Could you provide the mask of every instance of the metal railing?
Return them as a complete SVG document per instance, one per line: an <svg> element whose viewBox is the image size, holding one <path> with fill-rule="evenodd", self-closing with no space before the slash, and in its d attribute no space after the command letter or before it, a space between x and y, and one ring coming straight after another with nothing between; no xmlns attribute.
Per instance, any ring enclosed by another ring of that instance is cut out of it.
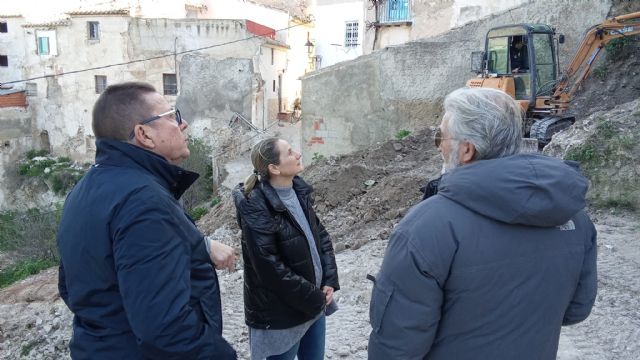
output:
<svg viewBox="0 0 640 360"><path fill-rule="evenodd" d="M387 0L378 5L378 12L377 16L378 22L384 24L404 22L411 21L411 0Z"/></svg>
<svg viewBox="0 0 640 360"><path fill-rule="evenodd" d="M239 121L243 123L249 127L251 129L258 132L264 131L260 129L254 125L253 125L251 121L247 120L244 116L239 113L235 112L233 112L233 114L230 120L228 125L231 127L232 126L234 122Z"/></svg>

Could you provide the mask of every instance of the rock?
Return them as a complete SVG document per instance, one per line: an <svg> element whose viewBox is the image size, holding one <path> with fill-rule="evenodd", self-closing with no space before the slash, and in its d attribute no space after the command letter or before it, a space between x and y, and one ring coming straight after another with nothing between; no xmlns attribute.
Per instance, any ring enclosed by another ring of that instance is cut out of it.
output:
<svg viewBox="0 0 640 360"><path fill-rule="evenodd" d="M349 348L345 346L341 346L336 352L337 355L341 357L348 357L351 353Z"/></svg>
<svg viewBox="0 0 640 360"><path fill-rule="evenodd" d="M393 142L393 147L395 151L401 151L403 149L403 145L401 143L397 142Z"/></svg>

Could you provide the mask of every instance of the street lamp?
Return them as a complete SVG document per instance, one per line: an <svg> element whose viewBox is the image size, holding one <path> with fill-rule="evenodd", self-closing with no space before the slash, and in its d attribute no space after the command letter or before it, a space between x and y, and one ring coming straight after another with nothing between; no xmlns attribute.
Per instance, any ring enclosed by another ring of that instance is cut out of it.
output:
<svg viewBox="0 0 640 360"><path fill-rule="evenodd" d="M310 40L310 35L308 31L307 33L307 40L305 45L303 45L307 47L307 51L309 55L310 53L311 55L312 49L314 46L314 45Z"/></svg>

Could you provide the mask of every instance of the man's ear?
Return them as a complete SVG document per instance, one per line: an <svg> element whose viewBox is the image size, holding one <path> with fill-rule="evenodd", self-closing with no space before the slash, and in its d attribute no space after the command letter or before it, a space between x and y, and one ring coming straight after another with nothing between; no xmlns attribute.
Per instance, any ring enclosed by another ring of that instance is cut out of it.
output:
<svg viewBox="0 0 640 360"><path fill-rule="evenodd" d="M280 175L280 170L279 170L277 165L271 164L269 164L268 167L268 172L272 175Z"/></svg>
<svg viewBox="0 0 640 360"><path fill-rule="evenodd" d="M143 148L151 150L155 148L156 146L151 133L150 128L143 125L135 125L134 130L134 140L135 144Z"/></svg>
<svg viewBox="0 0 640 360"><path fill-rule="evenodd" d="M475 146L471 143L467 141L464 141L460 146L459 150L459 154L460 164L467 164L473 162L475 157L476 151Z"/></svg>

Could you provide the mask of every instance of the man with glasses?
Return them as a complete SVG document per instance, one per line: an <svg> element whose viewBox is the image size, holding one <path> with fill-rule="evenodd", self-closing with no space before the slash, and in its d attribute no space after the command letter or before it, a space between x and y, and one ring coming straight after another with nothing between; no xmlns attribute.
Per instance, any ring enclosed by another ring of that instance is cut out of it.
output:
<svg viewBox="0 0 640 360"><path fill-rule="evenodd" d="M556 359L561 325L577 324L588 316L594 303L597 287L596 262L596 230L583 208L588 184L575 164L537 154L520 154L522 113L517 101L499 90L464 88L454 91L445 98L443 120L433 138L443 158L445 172L440 181L438 193L415 206L396 227L391 235L381 269L374 281L370 312L371 333L368 347L369 359Z"/></svg>
<svg viewBox="0 0 640 360"><path fill-rule="evenodd" d="M69 194L64 206L57 239L61 260L59 276L59 289L62 298L74 314L73 335L70 344L71 358L77 359L236 359L235 351L222 337L220 290L214 264L217 268L232 266L235 256L231 248L207 242L180 205L179 198L200 175L181 168L177 165L190 155L184 131L189 127L178 110L170 107L166 100L149 84L132 82L109 86L99 97L94 107L92 125L96 139L96 163Z"/></svg>

